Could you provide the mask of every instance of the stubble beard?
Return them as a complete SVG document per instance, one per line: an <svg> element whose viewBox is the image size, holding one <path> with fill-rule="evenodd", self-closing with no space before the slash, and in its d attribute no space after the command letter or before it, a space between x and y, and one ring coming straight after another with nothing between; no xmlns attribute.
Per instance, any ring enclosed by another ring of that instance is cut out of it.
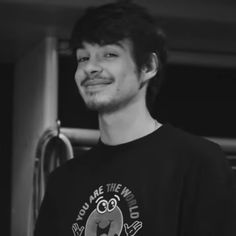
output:
<svg viewBox="0 0 236 236"><path fill-rule="evenodd" d="M114 113L124 108L125 107L129 106L130 103L136 99L136 96L124 97L126 98L119 97L115 98L111 96L112 97L105 98L104 100L99 98L99 95L96 99L96 94L93 94L94 97L90 97L90 99L87 99L87 101L84 100L85 104L89 110L96 111L100 114L109 114Z"/></svg>
<svg viewBox="0 0 236 236"><path fill-rule="evenodd" d="M108 114L113 113L125 107L134 99L135 99L132 95L127 97L123 97L122 99L122 95L118 95L116 98L117 92L117 91L113 94L114 96L108 92L108 94L102 94L103 92L102 90L100 94L96 92L85 92L84 97L82 96L83 99L86 106L89 110L98 112L100 114Z"/></svg>
<svg viewBox="0 0 236 236"><path fill-rule="evenodd" d="M86 106L89 110L94 111L95 111L101 114L106 113L110 113L116 111L118 108L119 110L120 105L117 101L113 100L113 99L105 101L103 100L104 101L100 100L99 102L99 98L96 98L97 95L91 95L94 96L94 97L87 100L86 101L84 100Z"/></svg>

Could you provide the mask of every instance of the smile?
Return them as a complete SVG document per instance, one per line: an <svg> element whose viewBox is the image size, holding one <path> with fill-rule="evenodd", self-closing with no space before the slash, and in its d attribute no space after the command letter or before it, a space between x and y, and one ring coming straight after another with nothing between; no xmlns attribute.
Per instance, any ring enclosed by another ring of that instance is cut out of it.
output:
<svg viewBox="0 0 236 236"><path fill-rule="evenodd" d="M85 87L92 86L100 85L104 85L111 84L112 83L111 79L90 79L83 81L81 85Z"/></svg>
<svg viewBox="0 0 236 236"><path fill-rule="evenodd" d="M97 227L97 236L108 235L109 233L110 227L111 225L111 221L105 228L101 228L98 224Z"/></svg>
<svg viewBox="0 0 236 236"><path fill-rule="evenodd" d="M109 80L87 80L87 82L86 80L82 86L87 90L91 91L103 89L105 87L111 84L113 82Z"/></svg>

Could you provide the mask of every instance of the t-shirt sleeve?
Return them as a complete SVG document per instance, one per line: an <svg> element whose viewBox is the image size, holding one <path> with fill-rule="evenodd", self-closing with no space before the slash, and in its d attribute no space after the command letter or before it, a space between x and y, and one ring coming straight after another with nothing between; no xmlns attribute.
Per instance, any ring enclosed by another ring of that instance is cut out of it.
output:
<svg viewBox="0 0 236 236"><path fill-rule="evenodd" d="M55 205L55 198L53 197L54 193L54 187L53 182L51 176L50 177L48 181L46 190L40 209L38 217L36 223L34 231L34 236L54 236L58 235L56 231L58 222L57 221L57 209Z"/></svg>
<svg viewBox="0 0 236 236"><path fill-rule="evenodd" d="M190 235L213 236L236 236L236 187L235 176L224 154L218 146L213 145L213 149L204 150L204 154L199 158L198 165L195 170L195 187L193 188L194 194L192 199L188 203L189 205L185 209L188 213L189 218L184 220L184 222L189 222L187 231L192 233Z"/></svg>

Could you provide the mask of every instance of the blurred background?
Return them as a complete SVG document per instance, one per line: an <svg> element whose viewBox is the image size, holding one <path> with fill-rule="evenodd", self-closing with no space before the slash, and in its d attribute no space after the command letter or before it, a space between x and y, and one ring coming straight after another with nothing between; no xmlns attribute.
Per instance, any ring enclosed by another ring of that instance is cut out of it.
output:
<svg viewBox="0 0 236 236"><path fill-rule="evenodd" d="M67 49L69 36L74 22L87 6L93 6L114 1L98 0L0 0L0 62L1 90L0 94L1 110L1 125L2 129L0 142L1 154L1 210L3 218L1 229L4 235L21 236L32 235L32 195L34 195L34 171L37 145L40 139L48 128L56 129L56 120L60 119L62 127L89 129L98 129L96 114L87 110L78 94L74 81L74 73L76 66L70 53ZM236 115L235 111L236 91L236 2L232 0L133 0L147 7L160 23L167 36L168 50L168 64L166 74L166 80L156 101L154 116L161 122L167 122L201 136L227 140L232 144L236 139Z"/></svg>

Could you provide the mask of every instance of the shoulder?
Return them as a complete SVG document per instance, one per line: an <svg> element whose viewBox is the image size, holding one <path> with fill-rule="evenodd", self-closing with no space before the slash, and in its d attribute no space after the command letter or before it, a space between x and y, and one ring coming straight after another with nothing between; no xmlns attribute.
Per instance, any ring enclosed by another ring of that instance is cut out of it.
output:
<svg viewBox="0 0 236 236"><path fill-rule="evenodd" d="M82 154L78 156L73 157L72 159L68 160L55 169L50 173L50 182L56 182L60 181L62 183L68 181L68 179L74 178L76 175L80 174L80 175L85 172L86 172L87 168L89 168L91 160L94 156L93 154L94 152L93 148L90 150L86 151Z"/></svg>
<svg viewBox="0 0 236 236"><path fill-rule="evenodd" d="M225 184L226 182L235 184L235 177L232 169L227 159L225 154L221 148L218 144L203 137L192 134L178 128L173 127L169 127L169 132L168 137L170 148L174 149L173 153L178 153L182 161L187 164L190 173L196 173L196 171L203 176L203 182L210 178L214 182Z"/></svg>
<svg viewBox="0 0 236 236"><path fill-rule="evenodd" d="M165 131L166 140L168 140L169 144L173 146L176 146L176 148L183 149L187 151L204 152L204 153L214 151L218 151L220 150L220 146L216 143L211 141L204 137L199 136L188 132L182 129L175 127L171 125L167 125Z"/></svg>
<svg viewBox="0 0 236 236"><path fill-rule="evenodd" d="M222 150L218 144L203 137L196 135L175 127L171 125L167 125L165 129L165 133L163 137L168 148L172 150L172 152L177 154L181 156L185 159L188 159L188 161L192 161L196 163L202 163L207 165L211 165L212 163L216 163L220 165L227 162L225 155Z"/></svg>

